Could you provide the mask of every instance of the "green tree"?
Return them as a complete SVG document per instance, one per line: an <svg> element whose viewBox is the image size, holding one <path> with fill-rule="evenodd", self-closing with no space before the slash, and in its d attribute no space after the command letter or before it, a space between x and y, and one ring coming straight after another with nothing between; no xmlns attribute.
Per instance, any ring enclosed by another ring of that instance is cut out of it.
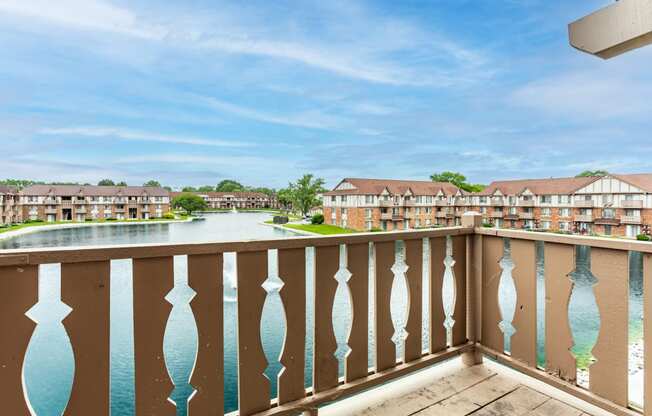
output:
<svg viewBox="0 0 652 416"><path fill-rule="evenodd" d="M240 192L245 190L244 186L238 182L234 180L229 179L225 179L220 182L217 186L215 190L218 192Z"/></svg>
<svg viewBox="0 0 652 416"><path fill-rule="evenodd" d="M28 180L20 179L8 179L4 180L0 180L0 185L4 185L11 186L18 188L19 190L32 185L39 184L43 184L43 182L37 181Z"/></svg>
<svg viewBox="0 0 652 416"><path fill-rule="evenodd" d="M609 173L605 170L596 170L592 171L590 170L586 170L575 176L578 177L598 177L607 176Z"/></svg>
<svg viewBox="0 0 652 416"><path fill-rule="evenodd" d="M293 208L299 210L303 216L307 215L312 208L320 205L321 201L317 198L317 194L325 192L324 186L324 180L320 178L316 178L311 174L306 174L294 183L290 183L288 188L290 192Z"/></svg>
<svg viewBox="0 0 652 416"><path fill-rule="evenodd" d="M128 185L125 181L121 181L117 183L116 186L128 186Z"/></svg>
<svg viewBox="0 0 652 416"><path fill-rule="evenodd" d="M207 204L205 200L201 197L197 195L189 193L183 193L173 199L171 204L173 208L180 208L187 212L191 216L192 212L205 210L207 208Z"/></svg>
<svg viewBox="0 0 652 416"><path fill-rule="evenodd" d="M182 192L189 193L193 192L197 192L197 189L191 186L187 186L182 188Z"/></svg>
<svg viewBox="0 0 652 416"><path fill-rule="evenodd" d="M199 187L197 191L200 192L212 192L216 189L215 188L209 185L207 185Z"/></svg>
<svg viewBox="0 0 652 416"><path fill-rule="evenodd" d="M283 208L287 209L291 206L292 202L292 193L290 189L286 188L279 190L276 195L279 203Z"/></svg>
<svg viewBox="0 0 652 416"><path fill-rule="evenodd" d="M276 192L274 189L265 187L246 187L245 189L248 191L253 192L257 192L262 193L268 196L273 196Z"/></svg>
<svg viewBox="0 0 652 416"><path fill-rule="evenodd" d="M98 186L115 186L115 184L113 180L109 179L103 179L98 182Z"/></svg>
<svg viewBox="0 0 652 416"><path fill-rule="evenodd" d="M484 189L486 185L478 184L472 184L468 182L466 176L458 172L445 171L440 173L435 173L430 177L432 181L437 182L443 182L450 183L465 191L470 192L478 192Z"/></svg>
<svg viewBox="0 0 652 416"><path fill-rule="evenodd" d="M161 183L155 180L150 180L143 185L143 186L150 187L161 187Z"/></svg>

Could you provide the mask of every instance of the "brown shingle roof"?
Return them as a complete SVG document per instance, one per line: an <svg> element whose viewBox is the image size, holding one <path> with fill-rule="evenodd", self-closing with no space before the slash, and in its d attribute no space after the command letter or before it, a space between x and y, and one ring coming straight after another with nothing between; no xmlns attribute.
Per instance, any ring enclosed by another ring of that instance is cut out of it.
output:
<svg viewBox="0 0 652 416"><path fill-rule="evenodd" d="M397 194L402 195L406 193L409 188L414 195L435 195L442 191L449 196L454 194L459 190L456 186L449 183L425 181L380 179L344 178L336 187L345 181L356 187L353 189L333 190L325 193L326 196L337 195L380 195L386 187L391 194Z"/></svg>
<svg viewBox="0 0 652 416"><path fill-rule="evenodd" d="M528 179L518 180L494 181L477 195L491 195L497 190L506 195L517 195L528 189L533 193L538 195L561 194L570 194L598 179L598 177L571 177L567 178Z"/></svg>
<svg viewBox="0 0 652 416"><path fill-rule="evenodd" d="M268 198L268 195L261 192L190 192L199 195L206 195L212 198L217 198L221 197L230 196L241 198ZM172 192L170 197L175 197L187 192Z"/></svg>
<svg viewBox="0 0 652 416"><path fill-rule="evenodd" d="M73 196L77 195L92 196L140 196L144 195L151 196L169 196L169 192L165 188L155 187L127 186L96 186L88 185L84 186L74 185L33 185L23 189L21 193L25 195L44 195L65 196Z"/></svg>
<svg viewBox="0 0 652 416"><path fill-rule="evenodd" d="M17 192L17 188L12 186L2 185L0 185L0 194L14 194Z"/></svg>
<svg viewBox="0 0 652 416"><path fill-rule="evenodd" d="M648 173L641 174L614 174L610 176L628 183L648 192L652 192L652 174Z"/></svg>

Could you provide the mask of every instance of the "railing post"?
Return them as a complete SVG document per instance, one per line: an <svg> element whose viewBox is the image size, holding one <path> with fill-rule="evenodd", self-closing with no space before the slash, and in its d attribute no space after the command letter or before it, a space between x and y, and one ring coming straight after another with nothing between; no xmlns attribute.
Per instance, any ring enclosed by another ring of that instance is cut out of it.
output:
<svg viewBox="0 0 652 416"><path fill-rule="evenodd" d="M467 304L467 337L469 342L476 343L480 338L481 331L482 289L482 235L477 234L467 235L466 243L467 257L466 280L467 278L466 290ZM480 213L471 211L463 214L462 219L462 227L476 228L482 226L482 216ZM461 355L464 364L471 366L482 363L482 355L478 350L474 349Z"/></svg>

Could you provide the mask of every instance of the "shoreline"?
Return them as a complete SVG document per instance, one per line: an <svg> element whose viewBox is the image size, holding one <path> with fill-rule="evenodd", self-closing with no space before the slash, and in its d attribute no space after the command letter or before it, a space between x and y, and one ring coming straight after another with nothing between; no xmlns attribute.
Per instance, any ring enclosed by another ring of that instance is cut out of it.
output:
<svg viewBox="0 0 652 416"><path fill-rule="evenodd" d="M259 224L272 227L275 228L294 233L298 235L307 236L320 236L320 234L307 231L303 230L299 230L291 228L285 227L283 225L279 224L274 224L270 223L260 222ZM290 223L287 224L291 224L291 221Z"/></svg>
<svg viewBox="0 0 652 416"><path fill-rule="evenodd" d="M0 241L17 237L28 234L44 231L50 231L60 229L104 226L127 225L140 225L163 224L191 222L195 218L187 218L189 219L146 221L114 221L106 222L76 223L75 222L60 224L51 224L37 225L16 230L0 233Z"/></svg>

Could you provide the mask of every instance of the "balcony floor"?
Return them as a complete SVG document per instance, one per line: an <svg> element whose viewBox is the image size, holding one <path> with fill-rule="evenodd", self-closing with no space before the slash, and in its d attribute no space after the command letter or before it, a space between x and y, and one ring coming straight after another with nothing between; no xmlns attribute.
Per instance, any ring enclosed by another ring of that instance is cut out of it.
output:
<svg viewBox="0 0 652 416"><path fill-rule="evenodd" d="M472 367L466 367L457 359L423 371L320 409L319 415L337 416L346 415L369 416L459 416L472 415L477 416L520 415L543 416L605 416L611 414L532 378L485 359L483 364Z"/></svg>

